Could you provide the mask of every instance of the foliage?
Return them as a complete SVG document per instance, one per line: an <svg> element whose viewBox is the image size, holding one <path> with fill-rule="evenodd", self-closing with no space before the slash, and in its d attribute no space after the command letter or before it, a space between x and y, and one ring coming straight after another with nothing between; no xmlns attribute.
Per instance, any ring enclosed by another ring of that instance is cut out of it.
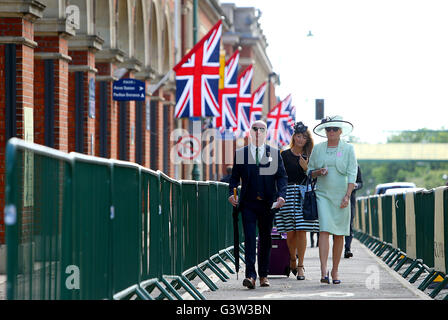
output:
<svg viewBox="0 0 448 320"><path fill-rule="evenodd" d="M389 143L444 143L448 143L448 130L431 130L423 128L415 131L404 131L396 135L390 136L387 141Z"/></svg>
<svg viewBox="0 0 448 320"><path fill-rule="evenodd" d="M358 161L362 171L363 183L363 188L357 192L357 196L374 194L376 184L392 182L414 182L418 187L422 187L428 189L435 188L446 184L447 182L443 177L444 175L448 176L448 158L446 162L436 161L376 161ZM394 135L388 138L388 143L448 143L448 130L436 130L420 129L416 131L404 131L397 135Z"/></svg>
<svg viewBox="0 0 448 320"><path fill-rule="evenodd" d="M446 181L442 178L444 174L448 175L448 162L435 162L427 161L423 162L409 161L358 161L362 172L363 184L363 188L357 192L357 196L374 194L376 184L391 182L414 182L419 187L429 189L445 185Z"/></svg>

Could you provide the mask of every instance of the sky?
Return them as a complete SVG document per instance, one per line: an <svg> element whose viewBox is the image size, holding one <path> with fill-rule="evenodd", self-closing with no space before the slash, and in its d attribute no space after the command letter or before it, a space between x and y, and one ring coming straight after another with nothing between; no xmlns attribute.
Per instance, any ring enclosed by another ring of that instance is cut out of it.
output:
<svg viewBox="0 0 448 320"><path fill-rule="evenodd" d="M248 6L259 8L262 12L260 23L268 43L267 52L275 72L279 74L281 84L276 90L277 96L282 100L290 93L297 110L297 121L302 121L312 129L321 121L315 120L315 99L325 99L325 116L339 115L354 125L353 136L365 143L386 143L387 137L399 131L425 128L437 130L448 128L448 0L234 0L230 1L240 7ZM313 36L307 37L310 30Z"/></svg>

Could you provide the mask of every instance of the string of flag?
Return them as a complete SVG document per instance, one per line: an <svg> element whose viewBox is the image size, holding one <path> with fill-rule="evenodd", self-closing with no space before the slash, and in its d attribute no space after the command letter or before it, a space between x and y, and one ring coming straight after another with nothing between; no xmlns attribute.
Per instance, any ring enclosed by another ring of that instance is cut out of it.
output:
<svg viewBox="0 0 448 320"><path fill-rule="evenodd" d="M234 139L248 136L251 123L262 118L263 102L268 83L263 83L252 93L252 80L254 73L254 65L249 65L240 73L239 67L240 51L236 50L230 58L226 61L220 57L222 29L222 23L220 19L212 28L181 60L173 69L176 75L176 104L174 112L175 118L210 118L209 127L218 129L224 139L230 137ZM295 120L295 109L292 105L292 99L290 94L267 114L267 121L268 127L267 138L272 141L277 142L279 147L289 144L293 133L293 127Z"/></svg>

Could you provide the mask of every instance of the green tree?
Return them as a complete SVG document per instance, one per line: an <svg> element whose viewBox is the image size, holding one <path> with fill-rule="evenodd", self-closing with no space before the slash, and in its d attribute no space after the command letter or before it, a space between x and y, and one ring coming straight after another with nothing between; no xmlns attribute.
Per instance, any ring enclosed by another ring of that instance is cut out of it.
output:
<svg viewBox="0 0 448 320"><path fill-rule="evenodd" d="M440 130L432 130L423 128L415 131L403 131L396 135L387 138L387 142L390 143L448 143L448 130L443 128Z"/></svg>

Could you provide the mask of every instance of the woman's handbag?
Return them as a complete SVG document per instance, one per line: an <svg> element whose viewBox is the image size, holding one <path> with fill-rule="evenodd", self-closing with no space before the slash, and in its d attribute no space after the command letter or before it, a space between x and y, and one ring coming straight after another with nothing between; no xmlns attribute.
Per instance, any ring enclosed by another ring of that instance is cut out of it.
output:
<svg viewBox="0 0 448 320"><path fill-rule="evenodd" d="M315 191L315 186L316 182L312 180L311 173L307 176L306 187L304 198L303 209L303 216L304 220L317 220L318 218L317 201Z"/></svg>

